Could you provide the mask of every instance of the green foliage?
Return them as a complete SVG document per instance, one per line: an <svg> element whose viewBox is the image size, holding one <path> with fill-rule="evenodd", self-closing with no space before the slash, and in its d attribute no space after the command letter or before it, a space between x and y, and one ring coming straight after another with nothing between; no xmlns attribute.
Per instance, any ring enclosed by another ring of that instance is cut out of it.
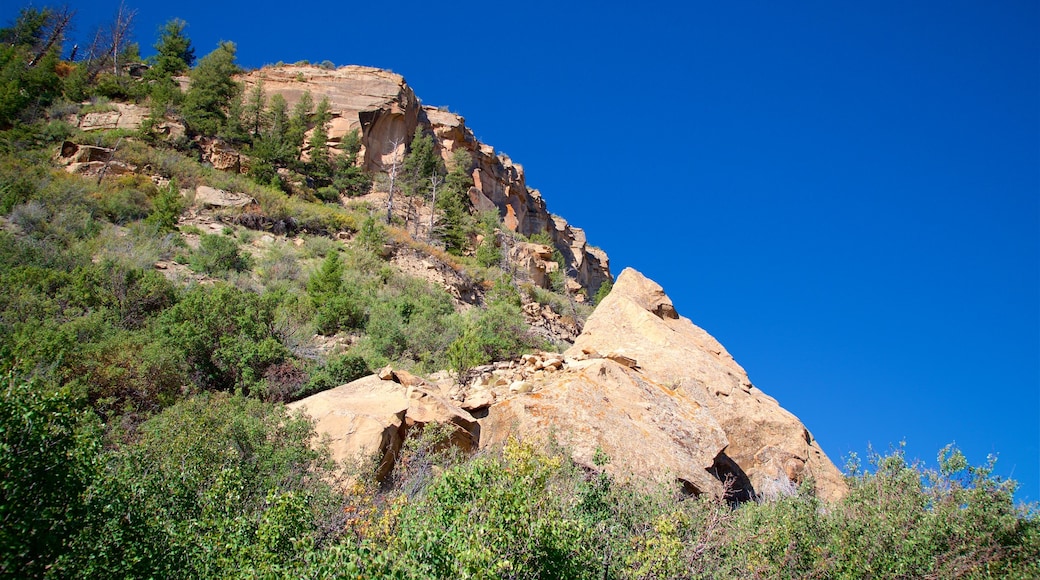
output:
<svg viewBox="0 0 1040 580"><path fill-rule="evenodd" d="M500 264L502 260L502 254L497 244L496 235L487 235L481 242L476 251L475 256L477 261L481 266L488 267L496 266Z"/></svg>
<svg viewBox="0 0 1040 580"><path fill-rule="evenodd" d="M486 308L477 311L468 319L461 334L448 346L447 357L450 369L460 375L472 367L498 360L508 360L520 355L524 350L542 346L529 332L520 308L520 299L517 290L503 280L499 280L488 295Z"/></svg>
<svg viewBox="0 0 1040 580"><path fill-rule="evenodd" d="M203 396L180 403L141 425L138 440L111 453L105 472L93 484L87 497L89 513L83 528L53 569L58 576L107 577L204 577L281 576L304 562L309 551L322 549L339 506L330 482L326 450L310 447L313 431L308 421L299 415L289 415L283 407L239 397Z"/></svg>
<svg viewBox="0 0 1040 580"><path fill-rule="evenodd" d="M307 283L307 290L317 310L315 322L316 329L320 334L331 335L343 329L352 329L361 328L365 323L365 313L361 301L343 285L343 265L338 252L333 251L328 253L320 268L312 274Z"/></svg>
<svg viewBox="0 0 1040 580"><path fill-rule="evenodd" d="M445 180L445 184L437 200L437 209L441 211L441 218L435 226L435 235L445 244L445 248L450 254L461 255L469 246L469 231L472 225L470 216L468 191L473 184L470 168L471 161L468 153L461 148L453 153L452 168Z"/></svg>
<svg viewBox="0 0 1040 580"><path fill-rule="evenodd" d="M612 281L608 279L601 284L598 289L594 297L594 304L597 305L609 294L611 290L613 285Z"/></svg>
<svg viewBox="0 0 1040 580"><path fill-rule="evenodd" d="M432 136L425 133L421 126L417 126L409 147L409 151L403 162L402 188L406 195L413 197L424 197L430 190L430 178L444 173L443 161L435 149Z"/></svg>
<svg viewBox="0 0 1040 580"><path fill-rule="evenodd" d="M341 155L334 157L332 164L332 186L335 191L350 197L354 197L367 194L372 188L372 179L363 168L357 165L357 157L360 151L361 143L358 131L354 130L343 138L340 144Z"/></svg>
<svg viewBox="0 0 1040 580"><path fill-rule="evenodd" d="M151 213L147 217L146 222L154 226L159 232L175 231L178 220L186 205L184 200L180 193L176 180L171 180L168 185L155 196Z"/></svg>
<svg viewBox="0 0 1040 580"><path fill-rule="evenodd" d="M286 359L289 353L275 337L274 318L274 305L263 297L222 284L193 288L174 306L163 313L159 328L160 337L171 348L179 352L189 368L195 385L205 390L242 391L247 393L258 385L267 368Z"/></svg>
<svg viewBox="0 0 1040 580"><path fill-rule="evenodd" d="M191 84L184 100L182 111L186 123L196 134L215 135L227 128L229 110L234 99L241 94L241 86L232 79L241 69L235 64L236 46L230 42L222 42L215 50L202 58L190 74Z"/></svg>
<svg viewBox="0 0 1040 580"><path fill-rule="evenodd" d="M328 145L328 124L332 118L329 100L324 96L319 102L313 116L313 123L314 127L309 142L309 152L310 160L307 168L308 174L319 187L328 185L331 181L332 175L332 162Z"/></svg>
<svg viewBox="0 0 1040 580"><path fill-rule="evenodd" d="M392 361L409 365L417 365L430 371L444 368L444 354L459 332L460 321L448 294L440 288L434 288L423 281L390 274L370 305L365 331L366 335L358 346L359 353L364 355L371 368L378 368Z"/></svg>
<svg viewBox="0 0 1040 580"><path fill-rule="evenodd" d="M589 530L576 519L560 494L554 493L553 480L565 459L539 454L532 446L511 442L502 456L485 455L448 470L429 485L422 500L408 505L401 512L395 544L399 553L408 557L416 575L435 578L487 577L494 578L601 578L599 555L592 551L587 540Z"/></svg>
<svg viewBox="0 0 1040 580"><path fill-rule="evenodd" d="M304 391L298 394L302 397L332 388L339 385L344 384L371 374L372 371L362 356L349 353L331 358L323 365L319 367L312 373Z"/></svg>
<svg viewBox="0 0 1040 580"><path fill-rule="evenodd" d="M294 105L291 116L288 120L288 124L285 131L285 141L291 149L292 155L292 160L297 160L300 156L304 142L306 132L310 126L310 116L314 106L313 98L309 91L305 91L298 101Z"/></svg>
<svg viewBox="0 0 1040 580"><path fill-rule="evenodd" d="M31 121L38 117L52 101L62 93L62 83L57 71L64 31L61 21L63 13L48 9L23 8L13 26L0 30L0 129L9 128L19 121Z"/></svg>
<svg viewBox="0 0 1040 580"><path fill-rule="evenodd" d="M196 271L208 274L224 274L230 272L241 272L249 269L253 262L248 255L241 253L237 241L233 238L228 236L212 234L201 234L199 244L199 248L191 254L190 263L191 267Z"/></svg>
<svg viewBox="0 0 1040 580"><path fill-rule="evenodd" d="M175 18L165 23L159 30L158 39L154 47L157 53L149 59L150 68L146 74L146 79L160 81L187 72L195 62L195 52L190 41L184 33L187 23L182 20Z"/></svg>
<svg viewBox="0 0 1040 580"><path fill-rule="evenodd" d="M374 252L379 251L386 242L386 236L382 224L377 222L374 217L370 215L363 222L358 234L358 241L364 248Z"/></svg>
<svg viewBox="0 0 1040 580"><path fill-rule="evenodd" d="M21 381L10 374L5 378L0 401L0 491L0 577L42 577L49 563L65 551L66 543L78 530L85 512L84 495L93 478L100 442L90 413L80 410L67 392L48 390L43 385Z"/></svg>

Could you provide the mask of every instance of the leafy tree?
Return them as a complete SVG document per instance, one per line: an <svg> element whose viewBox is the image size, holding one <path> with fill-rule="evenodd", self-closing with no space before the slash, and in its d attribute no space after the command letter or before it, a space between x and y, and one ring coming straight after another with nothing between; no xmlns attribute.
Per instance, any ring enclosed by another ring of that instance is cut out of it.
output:
<svg viewBox="0 0 1040 580"><path fill-rule="evenodd" d="M105 469L86 495L89 510L82 529L52 568L54 576L195 578L202 577L307 577L304 564L336 537L341 504L330 482L335 481L324 447L312 447L313 429L305 416L289 414L283 406L227 395L203 396L178 403L140 426L138 439L111 452Z"/></svg>
<svg viewBox="0 0 1040 580"><path fill-rule="evenodd" d="M241 86L233 80L233 76L241 71L235 63L236 46L231 42L222 42L215 50L201 59L195 69L190 72L191 84L185 98L182 110L185 120L191 129L197 133L209 135L215 135L222 129L226 128L229 110L233 101L241 92Z"/></svg>
<svg viewBox="0 0 1040 580"><path fill-rule="evenodd" d="M0 480L0 575L7 577L42 577L50 563L61 554L70 538L76 534L85 514L84 495L93 478L100 447L95 421L90 413L80 410L67 391L46 389L43 385L18 380L9 373L0 392Z"/></svg>

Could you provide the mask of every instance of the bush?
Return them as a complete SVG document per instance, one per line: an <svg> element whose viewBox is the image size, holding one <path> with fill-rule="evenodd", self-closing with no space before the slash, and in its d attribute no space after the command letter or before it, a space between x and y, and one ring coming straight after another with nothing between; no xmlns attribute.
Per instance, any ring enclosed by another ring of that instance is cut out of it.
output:
<svg viewBox="0 0 1040 580"><path fill-rule="evenodd" d="M205 390L240 391L247 393L257 387L267 368L285 360L289 354L286 348L277 340L274 325L274 304L253 293L241 291L232 286L221 284L215 286L197 287L188 292L181 301L162 315L158 331L161 338L169 347L178 350L189 367L189 372L196 385Z"/></svg>
<svg viewBox="0 0 1040 580"><path fill-rule="evenodd" d="M323 365L317 368L312 374L304 390L298 394L296 398L302 398L355 380L373 373L363 357L350 353L331 358Z"/></svg>
<svg viewBox="0 0 1040 580"><path fill-rule="evenodd" d="M282 576L287 567L302 566L311 551L322 550L341 525L341 508L329 482L334 480L324 448L312 447L313 429L304 417L287 413L284 407L239 397L204 396L184 401L141 425L141 439L111 453L105 473L94 483L87 497L89 512L83 528L51 571L58 576L111 577L203 577Z"/></svg>
<svg viewBox="0 0 1040 580"><path fill-rule="evenodd" d="M225 274L229 272L242 272L251 268L252 262L250 257L240 252L237 241L233 237L211 234L201 234L199 248L190 256L189 263L192 269L199 272L212 275Z"/></svg>
<svg viewBox="0 0 1040 580"><path fill-rule="evenodd" d="M0 574L6 577L42 577L50 564L66 549L66 544L78 531L85 513L85 492L93 479L100 442L90 413L79 410L71 397L64 391L50 391L42 385L20 381L9 373L0 392L0 493Z"/></svg>

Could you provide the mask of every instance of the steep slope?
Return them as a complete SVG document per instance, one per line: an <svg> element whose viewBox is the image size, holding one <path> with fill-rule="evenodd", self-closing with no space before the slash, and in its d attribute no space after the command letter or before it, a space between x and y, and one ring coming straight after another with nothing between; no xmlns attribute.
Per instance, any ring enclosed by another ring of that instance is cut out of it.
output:
<svg viewBox="0 0 1040 580"><path fill-rule="evenodd" d="M833 501L847 493L843 477L798 419L749 382L746 373L714 338L677 313L661 287L632 269L625 269L608 297L596 309L572 348L561 355L532 355L518 361L490 365L468 386L459 390L450 379L436 384L403 381L387 372L380 389L391 388L397 400L423 399L423 417L442 417L466 430L466 441L476 438L480 447L501 445L511 437L542 439L551 435L568 446L578 461L591 466L598 451L612 457L611 471L661 482L680 482L687 491L739 499L788 492L793 484L811 477L820 497ZM398 405L393 413L384 413L385 425L362 432L344 428L343 418L368 403L371 377L309 397L292 405L314 414L318 428L344 449L375 451L385 458L401 444L383 433L402 433L398 426L426 422ZM462 402L458 407L431 394L437 392ZM479 429L471 428L470 417L479 423ZM429 404L439 408L439 413L429 413ZM460 418L460 408L470 412Z"/></svg>
<svg viewBox="0 0 1040 580"><path fill-rule="evenodd" d="M437 149L446 162L458 148L469 152L472 162L471 171L475 186L469 190L470 201L477 210L496 210L508 229L524 235L547 233L566 261L569 276L591 297L603 283L611 279L608 257L602 250L588 245L584 232L570 225L563 219L549 213L540 193L527 187L523 167L477 140L463 117L434 107L422 106L411 88L400 75L371 67L347 66L331 70L310 66L276 66L263 68L239 77L248 90L261 81L267 95L282 94L291 108L308 90L315 101L328 97L333 117L329 131L330 145L335 145L348 133L357 130L362 142L361 161L368 171L379 172L403 157L405 147L419 125L434 136Z"/></svg>

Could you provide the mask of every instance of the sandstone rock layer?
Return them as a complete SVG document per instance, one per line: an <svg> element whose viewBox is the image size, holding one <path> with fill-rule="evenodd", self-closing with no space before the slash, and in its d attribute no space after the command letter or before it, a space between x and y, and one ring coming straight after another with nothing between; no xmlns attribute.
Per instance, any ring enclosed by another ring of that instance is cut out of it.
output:
<svg viewBox="0 0 1040 580"><path fill-rule="evenodd" d="M496 210L508 228L525 235L547 233L564 256L570 275L591 297L603 282L611 279L607 254L589 245L582 230L549 213L540 192L527 187L523 167L489 145L478 142L462 116L434 107L422 106L411 88L400 75L372 67L348 66L331 69L312 66L273 66L253 71L241 77L247 89L261 82L267 95L282 94L291 108L309 90L315 103L325 96L329 99L332 116L328 142L333 148L351 131L358 130L362 145L359 161L371 172L383 171L396 159L400 162L417 126L433 135L437 149L447 163L458 149L468 153L474 185L469 192L470 201L477 210Z"/></svg>

